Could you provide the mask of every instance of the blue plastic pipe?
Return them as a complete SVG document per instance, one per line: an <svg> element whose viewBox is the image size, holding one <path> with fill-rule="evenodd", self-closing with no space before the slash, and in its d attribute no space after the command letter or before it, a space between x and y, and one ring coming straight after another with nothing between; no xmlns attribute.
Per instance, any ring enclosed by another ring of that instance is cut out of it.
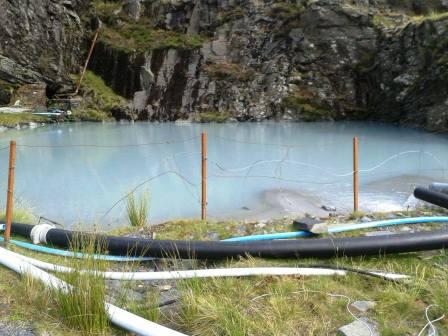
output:
<svg viewBox="0 0 448 336"><path fill-rule="evenodd" d="M81 258L85 258L89 255L81 253L70 251L51 248L43 246L15 240L9 240L9 242L17 246L33 251L38 252L60 256L68 257ZM94 259L110 261L118 262L122 262L143 261L153 260L155 258L147 257L132 257L116 256L108 255L94 254ZM0 236L0 242L5 240Z"/></svg>
<svg viewBox="0 0 448 336"><path fill-rule="evenodd" d="M418 217L414 218L406 218L387 220L370 222L358 224L351 224L331 227L327 228L329 233L338 233L370 228L378 228L399 225L406 225L428 223L435 223L448 222L448 217Z"/></svg>
<svg viewBox="0 0 448 336"><path fill-rule="evenodd" d="M329 233L339 233L370 228L378 228L399 225L406 225L426 223L448 222L448 217L418 217L414 218L407 218L387 220L356 224L351 224L331 227L327 228ZM232 241L237 242L258 241L263 240L288 239L292 238L309 237L314 235L313 233L306 231L299 231L297 232L275 233L273 234L257 235L238 237L222 240L228 242Z"/></svg>
<svg viewBox="0 0 448 336"><path fill-rule="evenodd" d="M314 235L313 233L306 231L299 231L297 232L289 232L281 233L265 234L255 235L231 238L222 240L222 241L227 242L240 242L255 241L268 240L283 239L287 239L305 237L309 237Z"/></svg>

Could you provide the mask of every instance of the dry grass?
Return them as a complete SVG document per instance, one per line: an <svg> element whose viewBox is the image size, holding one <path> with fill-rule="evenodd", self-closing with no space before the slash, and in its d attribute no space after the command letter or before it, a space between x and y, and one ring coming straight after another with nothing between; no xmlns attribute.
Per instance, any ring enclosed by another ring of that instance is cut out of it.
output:
<svg viewBox="0 0 448 336"><path fill-rule="evenodd" d="M448 271L448 254L444 251L358 258L339 258L323 261L329 264L381 270L412 275L410 281L395 283L356 274L346 276L312 277L282 276L241 278L196 279L150 283L132 281L121 283L122 291L115 299L115 304L156 322L193 335L333 335L340 326L355 320L347 309L348 296L351 301L368 300L376 302L374 309L364 314L350 307L351 312L357 316L365 316L375 323L382 336L417 335L427 322L424 315L426 307L435 304L428 314L432 319L448 312ZM221 239L236 234L243 224L236 222L217 222L180 221L158 226L157 231L158 238L181 239L209 239L209 232L217 232ZM178 260L171 260L159 265L160 269L202 268L223 267L290 266L323 263L314 259L269 260L256 258L242 258L208 264L188 265ZM36 316L49 315L60 324L57 330L75 330L82 333L86 329L80 326L68 326L62 316L71 316L73 312L59 313L45 310L48 304L43 297L36 301L29 294L29 306L40 313ZM179 303L170 309L159 310L158 306L162 297L162 288L165 284L176 288L180 296ZM255 233L265 230L285 231L291 228L286 225L268 225L262 228L254 228ZM448 334L448 319L435 323L440 335ZM65 264L80 268L96 268L83 261L79 261L79 267L65 260ZM138 268L136 262L123 266L129 272ZM132 292L139 291L143 288L145 293L139 297L131 296ZM81 301L73 300L74 304L79 306ZM57 258L52 256L52 262L57 262ZM106 329L112 334L116 330ZM84 287L83 291L88 292L88 288ZM246 234L254 233L247 230Z"/></svg>

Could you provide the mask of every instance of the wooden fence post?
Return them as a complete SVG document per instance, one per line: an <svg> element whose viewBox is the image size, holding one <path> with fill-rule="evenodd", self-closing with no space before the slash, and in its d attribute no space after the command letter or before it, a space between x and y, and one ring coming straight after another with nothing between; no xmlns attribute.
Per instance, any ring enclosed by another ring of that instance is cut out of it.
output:
<svg viewBox="0 0 448 336"><path fill-rule="evenodd" d="M206 220L207 197L207 184L206 186L207 180L207 136L205 132L203 132L202 135L202 160L201 158L202 166L202 192L201 213L201 218L202 220Z"/></svg>
<svg viewBox="0 0 448 336"><path fill-rule="evenodd" d="M6 209L6 220L5 241L10 240L11 226L13 211L13 204L14 182L14 176L16 153L16 142L11 140L10 145L9 165L8 180L7 200Z"/></svg>
<svg viewBox="0 0 448 336"><path fill-rule="evenodd" d="M100 22L97 28L88 53L87 58L81 73L74 93L73 92L73 96L76 96L78 93L83 79L89 63L91 57L97 40L101 26Z"/></svg>
<svg viewBox="0 0 448 336"><path fill-rule="evenodd" d="M354 198L354 212L358 211L359 207L359 186L358 165L358 137L355 136L353 139L353 178Z"/></svg>

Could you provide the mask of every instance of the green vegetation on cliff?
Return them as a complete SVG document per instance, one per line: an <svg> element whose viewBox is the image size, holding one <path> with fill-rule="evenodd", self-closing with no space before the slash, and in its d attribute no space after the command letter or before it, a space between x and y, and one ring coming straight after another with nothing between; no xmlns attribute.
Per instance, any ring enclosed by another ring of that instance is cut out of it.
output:
<svg viewBox="0 0 448 336"><path fill-rule="evenodd" d="M205 70L206 70L210 77L220 80L234 80L243 82L248 81L254 78L255 72L253 69L245 67L235 63L222 62L220 63L212 63L205 66Z"/></svg>
<svg viewBox="0 0 448 336"><path fill-rule="evenodd" d="M137 51L145 51L168 48L187 49L193 49L201 47L203 42L203 38L199 36L190 35L177 32L154 28L147 24L141 23L125 23L120 27L112 27L108 26L103 28L100 36L100 40L114 47L128 52Z"/></svg>
<svg viewBox="0 0 448 336"><path fill-rule="evenodd" d="M320 105L315 97L307 92L303 91L297 91L285 97L280 104L280 108L292 110L295 113L297 118L304 121L314 121L331 120L336 117L336 113L330 109Z"/></svg>
<svg viewBox="0 0 448 336"><path fill-rule="evenodd" d="M100 121L112 119L111 111L116 108L122 108L126 103L126 99L116 94L111 88L107 86L101 78L90 71L87 71L84 77L81 87L80 92L84 99L80 107L74 110L72 116L73 118L85 121ZM78 76L73 76L74 79L78 80Z"/></svg>
<svg viewBox="0 0 448 336"><path fill-rule="evenodd" d="M215 122L219 123L223 123L229 120L230 116L229 114L225 113L220 113L216 111L213 111L209 112L203 112L199 113L193 117L193 121L195 122L204 123Z"/></svg>
<svg viewBox="0 0 448 336"><path fill-rule="evenodd" d="M100 33L99 39L117 49L123 50L127 52L141 51L142 52L151 50L168 48L187 49L193 49L201 47L205 39L200 36L187 34L175 31L156 28L148 18L142 18L137 22L131 20L120 12L121 7L121 3L112 3L101 1L95 1L94 4L96 11L99 16L105 23Z"/></svg>

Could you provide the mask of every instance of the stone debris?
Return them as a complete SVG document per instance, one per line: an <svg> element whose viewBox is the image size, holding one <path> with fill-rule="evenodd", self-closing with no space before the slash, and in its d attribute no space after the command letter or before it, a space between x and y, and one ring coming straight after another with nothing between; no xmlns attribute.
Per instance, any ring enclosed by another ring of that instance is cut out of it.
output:
<svg viewBox="0 0 448 336"><path fill-rule="evenodd" d="M351 306L361 312L366 312L369 310L374 308L376 304L375 302L371 301L366 301L362 300L360 301L356 301L351 304Z"/></svg>
<svg viewBox="0 0 448 336"><path fill-rule="evenodd" d="M19 321L0 321L0 336L32 336L36 335L33 330L33 329L27 322Z"/></svg>
<svg viewBox="0 0 448 336"><path fill-rule="evenodd" d="M375 325L363 319L364 320L357 320L351 323L346 325L339 328L338 331L337 335L344 336L380 336L380 335L376 329Z"/></svg>
<svg viewBox="0 0 448 336"><path fill-rule="evenodd" d="M309 231L317 224L321 223L322 221L308 217L301 217L303 218L298 218L294 220L292 225L295 230L300 230Z"/></svg>
<svg viewBox="0 0 448 336"><path fill-rule="evenodd" d="M367 216L363 216L360 221L363 223L373 222L372 221L372 219L371 218Z"/></svg>
<svg viewBox="0 0 448 336"><path fill-rule="evenodd" d="M214 232L211 232L207 233L207 238L214 241L220 240L220 237L218 233Z"/></svg>

